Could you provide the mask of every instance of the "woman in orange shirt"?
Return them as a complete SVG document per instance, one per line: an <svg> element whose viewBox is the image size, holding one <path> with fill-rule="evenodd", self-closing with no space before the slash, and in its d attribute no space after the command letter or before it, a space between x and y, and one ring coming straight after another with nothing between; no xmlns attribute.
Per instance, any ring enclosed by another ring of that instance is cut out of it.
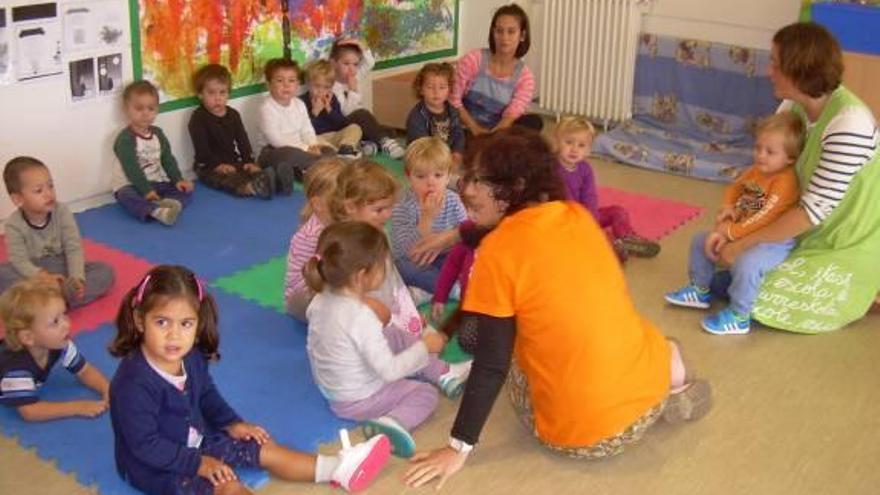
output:
<svg viewBox="0 0 880 495"><path fill-rule="evenodd" d="M417 455L405 478L409 486L421 486L437 476L444 480L461 468L476 442L508 373L512 403L523 422L545 446L570 456L599 458L621 453L626 445L637 441L660 416L672 422L701 417L711 406L711 392L707 381L688 382L677 345L668 340L634 308L621 269L603 232L584 207L564 200L563 184L556 174L556 159L544 140L535 131L513 128L483 137L468 150L462 191L472 220L480 226L493 228L478 247L463 307L464 324L476 327L477 337L472 370L447 447Z"/></svg>

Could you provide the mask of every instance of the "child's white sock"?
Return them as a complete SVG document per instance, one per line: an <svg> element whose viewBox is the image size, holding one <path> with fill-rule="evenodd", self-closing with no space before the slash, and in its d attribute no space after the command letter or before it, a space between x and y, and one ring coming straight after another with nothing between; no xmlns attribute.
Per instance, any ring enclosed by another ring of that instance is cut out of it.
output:
<svg viewBox="0 0 880 495"><path fill-rule="evenodd" d="M315 483L326 483L332 481L332 476L339 464L340 460L338 456L332 456L322 455L318 454L316 459L315 478Z"/></svg>
<svg viewBox="0 0 880 495"><path fill-rule="evenodd" d="M444 377L465 377L469 374L472 364L472 360L456 363L450 363L448 372L441 376Z"/></svg>

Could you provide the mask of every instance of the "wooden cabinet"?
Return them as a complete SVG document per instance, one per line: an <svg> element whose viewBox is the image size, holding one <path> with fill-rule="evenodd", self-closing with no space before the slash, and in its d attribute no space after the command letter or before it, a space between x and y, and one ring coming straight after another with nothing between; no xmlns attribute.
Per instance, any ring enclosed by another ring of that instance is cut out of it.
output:
<svg viewBox="0 0 880 495"><path fill-rule="evenodd" d="M869 106L877 119L880 120L880 56L851 52L844 52L844 72L843 83Z"/></svg>

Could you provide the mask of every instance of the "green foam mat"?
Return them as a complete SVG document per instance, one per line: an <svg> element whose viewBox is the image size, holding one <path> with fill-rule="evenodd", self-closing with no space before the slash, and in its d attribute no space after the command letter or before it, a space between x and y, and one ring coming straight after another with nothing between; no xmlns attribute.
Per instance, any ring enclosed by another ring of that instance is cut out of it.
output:
<svg viewBox="0 0 880 495"><path fill-rule="evenodd" d="M455 335L449 341L440 354L440 358L449 363L458 363L472 360L473 356L462 349L458 341L457 335ZM419 306L419 311L426 320L439 330L444 322L456 311L459 305L459 301L449 301L444 308L444 314L440 321L434 321L431 317L431 302L426 302Z"/></svg>
<svg viewBox="0 0 880 495"><path fill-rule="evenodd" d="M212 285L227 292L238 295L263 307L275 310L285 315L286 311L283 294L286 265L286 255L273 258L263 264L258 264L229 276L217 279Z"/></svg>

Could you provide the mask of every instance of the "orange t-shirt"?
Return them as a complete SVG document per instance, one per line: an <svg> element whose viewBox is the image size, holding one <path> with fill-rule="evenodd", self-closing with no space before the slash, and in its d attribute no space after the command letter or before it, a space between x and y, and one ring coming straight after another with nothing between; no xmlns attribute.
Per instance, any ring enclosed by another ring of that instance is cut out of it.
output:
<svg viewBox="0 0 880 495"><path fill-rule="evenodd" d="M762 228L775 220L798 202L800 194L799 182L794 167L788 167L771 175L766 175L753 165L725 190L723 202L724 206L734 208L736 216L734 223L727 224L727 238L732 241L743 237Z"/></svg>
<svg viewBox="0 0 880 495"><path fill-rule="evenodd" d="M543 441L560 446L587 446L621 432L667 395L670 381L670 351L668 343L658 330L638 313L631 300L620 265L605 236L588 211L576 203L555 201L528 208L507 217L483 240L476 253L463 309L498 317L515 317L517 328L514 356L528 380L538 435Z"/></svg>

